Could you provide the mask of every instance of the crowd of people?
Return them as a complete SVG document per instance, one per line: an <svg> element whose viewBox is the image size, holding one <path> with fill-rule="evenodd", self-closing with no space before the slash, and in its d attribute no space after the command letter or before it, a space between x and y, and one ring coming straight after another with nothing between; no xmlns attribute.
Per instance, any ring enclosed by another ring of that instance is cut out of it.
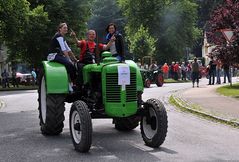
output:
<svg viewBox="0 0 239 162"><path fill-rule="evenodd" d="M197 87L199 87L199 79L203 77L208 77L209 81L208 85L220 84L222 83L221 79L222 75L224 77L223 82L224 83L228 82L229 84L231 81L230 68L229 64L225 63L223 63L219 60L216 60L212 57L211 56L209 64L206 66L201 65L201 64L196 57L192 62L172 62L171 64L165 63L161 66L157 66L159 69L160 67L162 71L165 79L169 79L170 78L176 80L184 80L182 81L191 80L194 88L195 84L196 83L197 83ZM151 65L149 66L141 66L142 69L142 67L150 70Z"/></svg>
<svg viewBox="0 0 239 162"><path fill-rule="evenodd" d="M222 70L224 75L224 79L223 83L226 83L226 77L229 83L231 83L230 68L230 67L228 63L223 63L219 60L217 60L212 57L211 56L210 61L207 67L209 70L209 81L208 85L220 84L222 83L221 80ZM216 77L216 81L215 79Z"/></svg>
<svg viewBox="0 0 239 162"><path fill-rule="evenodd" d="M154 69L161 68L162 71L164 75L165 80L166 79L171 78L175 80L191 80L191 75L192 65L189 63L182 62L182 63L177 62L173 62L170 64L166 63L165 62L163 66L155 64L154 60L152 64L148 66L148 65L141 66L141 64L142 63L138 62L138 66L144 69L152 70Z"/></svg>

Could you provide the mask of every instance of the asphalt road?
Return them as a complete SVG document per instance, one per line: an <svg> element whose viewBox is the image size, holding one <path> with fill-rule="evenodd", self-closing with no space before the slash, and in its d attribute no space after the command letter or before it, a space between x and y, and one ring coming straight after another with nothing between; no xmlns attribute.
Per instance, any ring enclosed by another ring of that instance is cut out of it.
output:
<svg viewBox="0 0 239 162"><path fill-rule="evenodd" d="M190 83L182 83L178 84L166 84L160 88L153 85L149 89L145 89L145 92L143 96L144 100L151 98L159 98L164 102L167 109L169 124L168 133L165 141L160 148L154 149L145 146L141 136L139 127L130 132L119 132L115 130L111 119L98 119L93 120L93 140L90 152L85 154L76 152L73 147L70 135L68 122L69 118L70 103L66 105L66 110L65 114L66 118L63 133L59 136L44 136L40 133L37 107L37 91L1 92L0 99L5 103L4 107L0 109L0 161L15 161L30 162L45 161L49 162L60 161L100 161L104 162L109 161L164 161L162 162L173 161L188 162L195 161L239 161L239 130L234 128L202 119L190 114L178 111L167 103L167 97L176 90L192 87Z"/></svg>

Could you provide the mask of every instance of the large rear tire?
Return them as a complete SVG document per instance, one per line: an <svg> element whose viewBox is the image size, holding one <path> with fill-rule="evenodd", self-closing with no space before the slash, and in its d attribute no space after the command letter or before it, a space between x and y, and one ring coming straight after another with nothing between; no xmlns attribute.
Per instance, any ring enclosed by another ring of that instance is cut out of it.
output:
<svg viewBox="0 0 239 162"><path fill-rule="evenodd" d="M147 100L144 108L146 113L142 116L140 125L141 133L143 139L146 145L154 148L159 147L164 141L166 137L167 133L168 122L167 119L167 114L164 106L159 100L155 99L151 99Z"/></svg>
<svg viewBox="0 0 239 162"><path fill-rule="evenodd" d="M115 129L116 129L120 131L129 131L135 129L139 124L139 120L140 120L137 116L133 116L131 117L121 118L117 118L113 119L115 124Z"/></svg>
<svg viewBox="0 0 239 162"><path fill-rule="evenodd" d="M70 127L70 132L73 143L74 146L76 151L83 152L88 152L91 146L92 140L92 123L91 118L88 107L85 102L81 101L77 101L73 103L73 104L70 111L70 123L69 121Z"/></svg>
<svg viewBox="0 0 239 162"><path fill-rule="evenodd" d="M46 86L45 77L43 74L40 80L39 89L38 91L39 97L38 99L39 105L38 111L39 109L40 128L43 135L57 135L61 133L63 129L64 125L64 121L65 117L64 118L65 105L64 100L65 102L65 97L64 95L54 94L47 94L46 91Z"/></svg>

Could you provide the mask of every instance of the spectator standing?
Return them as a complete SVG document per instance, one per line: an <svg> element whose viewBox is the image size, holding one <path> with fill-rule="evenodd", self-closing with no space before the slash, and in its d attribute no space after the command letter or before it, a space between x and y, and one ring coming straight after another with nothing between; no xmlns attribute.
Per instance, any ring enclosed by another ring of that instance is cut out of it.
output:
<svg viewBox="0 0 239 162"><path fill-rule="evenodd" d="M177 61L176 64L174 66L174 80L178 80L179 72L179 65Z"/></svg>
<svg viewBox="0 0 239 162"><path fill-rule="evenodd" d="M184 80L186 80L186 67L184 62L182 62L181 67L181 71L182 75L181 79Z"/></svg>
<svg viewBox="0 0 239 162"><path fill-rule="evenodd" d="M225 63L222 65L222 66L224 73L224 83L226 83L226 76L228 78L228 82L231 83L231 79L229 69L230 71L230 67L229 64Z"/></svg>
<svg viewBox="0 0 239 162"><path fill-rule="evenodd" d="M221 77L220 79L221 75L221 65L222 67L221 62L220 60L217 60L216 65L216 72L217 80L216 84L221 84Z"/></svg>
<svg viewBox="0 0 239 162"><path fill-rule="evenodd" d="M11 87L9 85L9 74L6 70L5 68L1 75L2 77L2 87L4 88L9 87L7 88Z"/></svg>
<svg viewBox="0 0 239 162"><path fill-rule="evenodd" d="M37 84L36 83L37 77L37 75L34 68L33 68L31 72L32 75L34 80L33 81L33 85Z"/></svg>
<svg viewBox="0 0 239 162"><path fill-rule="evenodd" d="M13 87L19 87L18 82L18 80L16 76L16 71L14 68L12 71L12 83Z"/></svg>
<svg viewBox="0 0 239 162"><path fill-rule="evenodd" d="M209 84L207 85L214 85L215 81L216 71L216 64L214 60L213 61L213 57L211 57L211 59L209 63Z"/></svg>
<svg viewBox="0 0 239 162"><path fill-rule="evenodd" d="M165 79L168 79L169 67L166 62L162 67L162 69L164 76Z"/></svg>
<svg viewBox="0 0 239 162"><path fill-rule="evenodd" d="M186 70L186 75L188 80L191 80L191 64L189 63L187 63Z"/></svg>
<svg viewBox="0 0 239 162"><path fill-rule="evenodd" d="M197 61L197 58L194 58L194 62L192 64L192 80L193 87L194 89L195 80L197 83L197 87L199 87L199 65Z"/></svg>
<svg viewBox="0 0 239 162"><path fill-rule="evenodd" d="M175 62L172 62L170 66L170 70L169 73L171 78L173 79L174 77L174 68Z"/></svg>

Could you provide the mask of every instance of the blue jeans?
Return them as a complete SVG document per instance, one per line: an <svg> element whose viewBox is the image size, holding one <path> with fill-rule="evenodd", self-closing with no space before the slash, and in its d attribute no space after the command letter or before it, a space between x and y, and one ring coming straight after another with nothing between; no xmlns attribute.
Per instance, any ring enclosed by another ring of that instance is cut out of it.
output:
<svg viewBox="0 0 239 162"><path fill-rule="evenodd" d="M192 72L192 82L194 86L195 81L196 81L198 86L199 82L199 72Z"/></svg>
<svg viewBox="0 0 239 162"><path fill-rule="evenodd" d="M76 70L74 66L70 60L62 55L60 54L58 54L54 57L56 58L52 61L60 63L64 65L65 65L67 71L70 76L71 81L74 81L76 78Z"/></svg>
<svg viewBox="0 0 239 162"><path fill-rule="evenodd" d="M118 54L112 54L112 56L117 58L118 61L122 61L122 57Z"/></svg>
<svg viewBox="0 0 239 162"><path fill-rule="evenodd" d="M216 83L215 82L216 70L210 70L209 73L209 85Z"/></svg>
<svg viewBox="0 0 239 162"><path fill-rule="evenodd" d="M230 78L231 80L231 77L229 71L230 70L224 70L224 83L226 83L226 76L228 79L229 84L231 82Z"/></svg>
<svg viewBox="0 0 239 162"><path fill-rule="evenodd" d="M220 79L221 75L221 69L217 69L216 72L217 78L217 82L215 83L220 84L221 84L221 77Z"/></svg>

